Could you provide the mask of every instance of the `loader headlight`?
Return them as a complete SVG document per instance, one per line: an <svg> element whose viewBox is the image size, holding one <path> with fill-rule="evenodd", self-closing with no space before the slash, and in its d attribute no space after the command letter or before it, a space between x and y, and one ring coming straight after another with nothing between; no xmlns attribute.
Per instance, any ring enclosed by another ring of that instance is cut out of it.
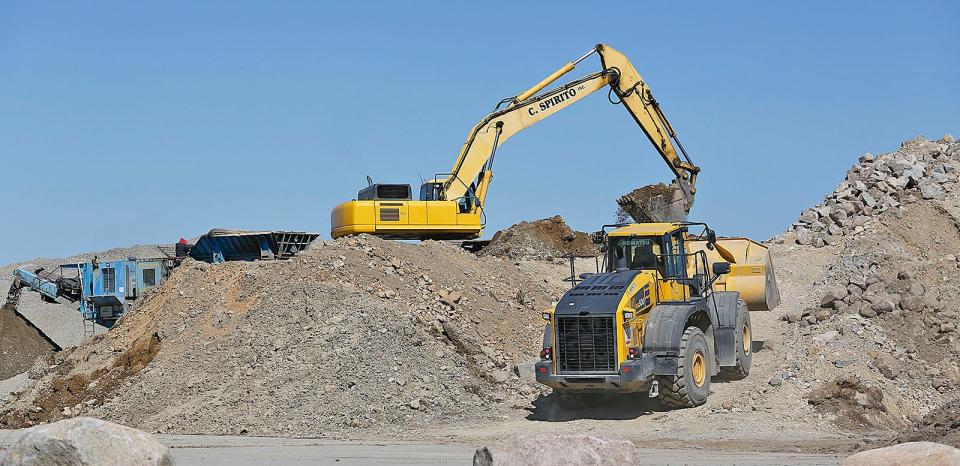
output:
<svg viewBox="0 0 960 466"><path fill-rule="evenodd" d="M540 354L541 359L545 360L549 360L552 359L552 348L543 348Z"/></svg>
<svg viewBox="0 0 960 466"><path fill-rule="evenodd" d="M551 314L548 312L543 312L541 315L544 320L549 322L551 319Z"/></svg>
<svg viewBox="0 0 960 466"><path fill-rule="evenodd" d="M640 350L636 348L632 347L628 349L628 359L632 359L631 360L635 359L640 356Z"/></svg>
<svg viewBox="0 0 960 466"><path fill-rule="evenodd" d="M631 311L624 311L623 314L623 319L626 321L630 320L634 317L634 313Z"/></svg>

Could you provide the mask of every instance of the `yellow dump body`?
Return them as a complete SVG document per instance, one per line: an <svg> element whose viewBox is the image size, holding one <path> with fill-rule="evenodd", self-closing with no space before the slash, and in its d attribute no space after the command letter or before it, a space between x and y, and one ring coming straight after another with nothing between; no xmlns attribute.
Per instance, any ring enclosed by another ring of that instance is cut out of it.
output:
<svg viewBox="0 0 960 466"><path fill-rule="evenodd" d="M689 252L702 251L706 254L708 265L711 269L714 262L730 262L730 273L720 276L714 284L714 289L718 291L738 291L750 311L770 311L780 304L780 297L775 277L773 263L768 248L752 240L745 238L718 238L714 249L708 249L706 240L692 240L687 243Z"/></svg>
<svg viewBox="0 0 960 466"><path fill-rule="evenodd" d="M355 200L342 203L336 206L331 213L331 234L333 238L363 233L398 239L474 239L480 237L482 230L481 215L479 211L461 213L457 202L453 201L374 200Z"/></svg>

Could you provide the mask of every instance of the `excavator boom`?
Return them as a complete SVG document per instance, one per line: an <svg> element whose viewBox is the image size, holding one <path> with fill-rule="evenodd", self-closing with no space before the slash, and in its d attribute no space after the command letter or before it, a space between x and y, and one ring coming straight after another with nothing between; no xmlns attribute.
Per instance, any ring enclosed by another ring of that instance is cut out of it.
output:
<svg viewBox="0 0 960 466"><path fill-rule="evenodd" d="M357 199L338 205L330 218L333 238L350 234L367 233L397 239L471 239L480 237L485 219L485 201L493 175L493 166L497 148L513 135L566 108L602 88L609 86L611 103L622 103L676 177L673 183L682 192L684 213L690 210L696 190L696 181L699 169L688 157L646 83L624 55L611 47L600 44L578 58L564 65L522 93L501 101L500 105L472 128L450 172L439 175L422 186L419 200L413 199L409 185L371 185L360 192ZM542 91L595 53L599 55L602 69L562 85Z"/></svg>

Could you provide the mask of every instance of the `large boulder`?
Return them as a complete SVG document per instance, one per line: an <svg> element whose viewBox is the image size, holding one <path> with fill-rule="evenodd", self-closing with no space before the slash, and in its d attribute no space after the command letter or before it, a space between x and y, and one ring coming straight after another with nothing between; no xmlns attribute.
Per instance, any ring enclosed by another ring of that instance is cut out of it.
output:
<svg viewBox="0 0 960 466"><path fill-rule="evenodd" d="M77 417L30 428L7 451L0 459L0 466L65 465L77 466L96 465L100 466L143 465L172 466L174 462L167 448L149 434L135 429L88 417Z"/></svg>
<svg viewBox="0 0 960 466"><path fill-rule="evenodd" d="M840 466L903 466L922 465L926 466L953 465L960 464L960 449L937 443L929 442L910 442L893 446L863 451L846 458Z"/></svg>
<svg viewBox="0 0 960 466"><path fill-rule="evenodd" d="M586 436L537 435L539 436L521 436L508 439L496 445L477 449L473 461L474 466L510 465L525 466L570 465L606 465L639 464L635 445L625 440Z"/></svg>

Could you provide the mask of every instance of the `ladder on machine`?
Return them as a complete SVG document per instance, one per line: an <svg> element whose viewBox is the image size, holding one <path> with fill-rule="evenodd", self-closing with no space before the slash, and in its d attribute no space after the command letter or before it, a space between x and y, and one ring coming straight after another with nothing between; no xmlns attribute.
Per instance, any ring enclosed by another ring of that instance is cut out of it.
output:
<svg viewBox="0 0 960 466"><path fill-rule="evenodd" d="M83 313L83 325L84 339L94 336L96 333L96 328L95 311L89 310Z"/></svg>
<svg viewBox="0 0 960 466"><path fill-rule="evenodd" d="M83 329L83 335L84 339L94 336L96 332L96 308L92 301L82 298L81 304L83 323L82 321ZM80 290L85 290L82 271L79 275Z"/></svg>

